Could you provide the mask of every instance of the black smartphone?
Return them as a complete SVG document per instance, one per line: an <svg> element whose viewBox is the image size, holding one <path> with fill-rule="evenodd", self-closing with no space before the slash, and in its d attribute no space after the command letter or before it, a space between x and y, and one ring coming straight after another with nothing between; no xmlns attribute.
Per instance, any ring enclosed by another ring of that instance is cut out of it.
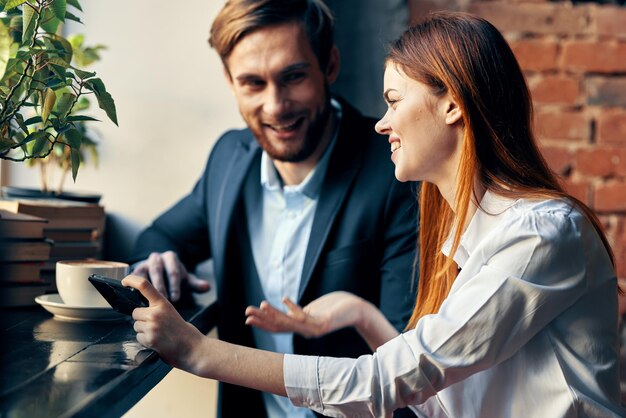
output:
<svg viewBox="0 0 626 418"><path fill-rule="evenodd" d="M126 287L122 285L120 280L115 279L95 274L92 274L88 279L92 284L114 309L119 312L128 315L132 315L132 311L136 308L149 306L147 299L137 290L131 287Z"/></svg>

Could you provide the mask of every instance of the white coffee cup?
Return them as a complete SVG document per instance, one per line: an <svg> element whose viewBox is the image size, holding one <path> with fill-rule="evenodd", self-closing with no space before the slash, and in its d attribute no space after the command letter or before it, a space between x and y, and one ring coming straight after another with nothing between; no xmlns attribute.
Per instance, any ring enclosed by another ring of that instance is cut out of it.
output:
<svg viewBox="0 0 626 418"><path fill-rule="evenodd" d="M76 260L58 261L56 264L56 283L59 294L64 303L69 306L82 307L111 307L108 303L91 283L87 278L93 274L97 274L121 280L129 273L129 268L128 264L119 262L88 259L86 260Z"/></svg>

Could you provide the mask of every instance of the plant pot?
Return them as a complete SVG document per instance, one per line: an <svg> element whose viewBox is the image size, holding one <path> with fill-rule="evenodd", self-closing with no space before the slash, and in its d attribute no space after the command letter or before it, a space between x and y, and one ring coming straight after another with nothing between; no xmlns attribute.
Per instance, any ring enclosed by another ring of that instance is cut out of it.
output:
<svg viewBox="0 0 626 418"><path fill-rule="evenodd" d="M91 194L79 192L66 192L58 193L51 191L44 192L38 189L25 188L19 187L5 186L1 188L4 198L24 198L35 199L37 198L58 199L88 203L98 204L101 198L101 194Z"/></svg>

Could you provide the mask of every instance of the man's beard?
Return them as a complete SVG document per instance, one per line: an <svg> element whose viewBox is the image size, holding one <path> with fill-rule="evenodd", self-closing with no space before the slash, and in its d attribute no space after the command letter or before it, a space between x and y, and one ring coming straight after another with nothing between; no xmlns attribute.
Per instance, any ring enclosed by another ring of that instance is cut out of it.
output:
<svg viewBox="0 0 626 418"><path fill-rule="evenodd" d="M294 146L283 148L276 148L263 132L255 132L257 129L251 129L261 147L272 159L285 162L295 163L304 161L314 153L322 139L322 136L329 120L331 110L331 106L328 94L328 98L321 109L316 109L316 112L309 125L303 139L295 144L288 144ZM292 114L286 114L279 119L288 120L292 119Z"/></svg>

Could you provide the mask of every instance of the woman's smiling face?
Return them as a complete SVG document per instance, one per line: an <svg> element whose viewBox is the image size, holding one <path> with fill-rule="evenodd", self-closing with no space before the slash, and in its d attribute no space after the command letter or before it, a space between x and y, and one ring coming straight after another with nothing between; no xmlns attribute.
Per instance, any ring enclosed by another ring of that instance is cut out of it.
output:
<svg viewBox="0 0 626 418"><path fill-rule="evenodd" d="M376 132L388 136L392 154L391 158L395 165L395 176L400 181L426 181L436 184L440 189L444 184L455 180L462 143L462 132L458 129L461 111L449 94L435 95L427 85L410 78L394 62L389 62L386 67L384 78L384 97L389 109L376 125Z"/></svg>

